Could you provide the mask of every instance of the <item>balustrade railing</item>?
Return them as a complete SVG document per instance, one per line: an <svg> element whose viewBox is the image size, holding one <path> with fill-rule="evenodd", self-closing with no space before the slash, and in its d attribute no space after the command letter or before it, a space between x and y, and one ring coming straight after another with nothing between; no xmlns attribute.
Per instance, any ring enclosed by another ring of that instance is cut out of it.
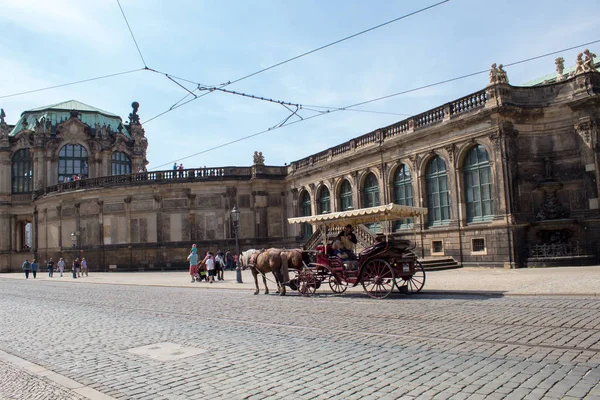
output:
<svg viewBox="0 0 600 400"><path fill-rule="evenodd" d="M485 90L483 90L469 95L450 103L450 115L454 115L466 112L469 112L477 108L484 106L487 100L487 95Z"/></svg>
<svg viewBox="0 0 600 400"><path fill-rule="evenodd" d="M440 107L418 115L414 117L415 127L423 127L438 122L442 121L445 115L444 107Z"/></svg>
<svg viewBox="0 0 600 400"><path fill-rule="evenodd" d="M87 188L145 184L149 182L163 183L166 181L193 181L220 180L224 178L235 179L250 179L252 176L252 167L210 167L208 168L198 168L179 170L168 170L136 173L123 175L116 175L76 180L56 184L34 192L34 197L38 197L46 194Z"/></svg>
<svg viewBox="0 0 600 400"><path fill-rule="evenodd" d="M361 136L327 150L294 162L296 169L300 169L328 159L329 151L333 158L345 155L356 149L387 140L403 134L407 134L418 128L424 128L437 123L442 122L445 118L474 111L484 106L488 100L486 90L482 90L464 97L418 115L404 120L397 123L370 133Z"/></svg>

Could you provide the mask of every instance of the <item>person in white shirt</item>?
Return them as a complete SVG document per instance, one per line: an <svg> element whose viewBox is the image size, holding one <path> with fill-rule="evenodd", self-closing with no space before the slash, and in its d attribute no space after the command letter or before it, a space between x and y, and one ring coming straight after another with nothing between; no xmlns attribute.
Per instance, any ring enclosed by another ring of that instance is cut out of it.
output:
<svg viewBox="0 0 600 400"><path fill-rule="evenodd" d="M203 262L206 266L207 271L208 273L208 277L209 283L213 283L214 282L215 272L215 260L211 251L207 252Z"/></svg>
<svg viewBox="0 0 600 400"><path fill-rule="evenodd" d="M64 276L63 275L63 273L65 266L65 262L63 258L60 258L57 264L60 273L60 277Z"/></svg>

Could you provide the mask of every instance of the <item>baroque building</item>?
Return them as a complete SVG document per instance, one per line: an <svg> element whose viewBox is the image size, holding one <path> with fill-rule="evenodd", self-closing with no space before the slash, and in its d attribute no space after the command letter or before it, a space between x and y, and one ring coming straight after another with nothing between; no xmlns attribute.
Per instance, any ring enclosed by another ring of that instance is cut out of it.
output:
<svg viewBox="0 0 600 400"><path fill-rule="evenodd" d="M203 250L234 249L230 210L236 204L240 212L239 235L241 248L313 246L326 234L309 225L288 225L287 218L394 203L428 208L426 217L396 221L386 227L376 225L355 227L360 246L368 246L374 239L374 233L383 228L392 231L394 236L415 241L417 255L427 258L453 259L464 265L515 267L560 264L585 264L597 262L600 249L599 171L600 76L589 51L571 71L565 71L562 59L557 59L557 73L543 82L521 87L510 85L502 65L492 65L488 87L418 115L368 133L285 166L266 166L261 153L255 152L253 165L145 172L147 141L137 113L136 102L126 124L116 115L73 101L26 111L14 126L0 121L0 271L18 270L25 257L49 258L85 256L93 270L162 269L182 266L192 242Z"/></svg>

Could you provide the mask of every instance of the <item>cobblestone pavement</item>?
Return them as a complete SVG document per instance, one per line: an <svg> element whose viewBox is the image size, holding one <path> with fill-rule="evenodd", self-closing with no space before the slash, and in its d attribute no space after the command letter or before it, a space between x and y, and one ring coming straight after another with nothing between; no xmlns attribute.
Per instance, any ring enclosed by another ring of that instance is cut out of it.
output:
<svg viewBox="0 0 600 400"><path fill-rule="evenodd" d="M46 380L22 369L10 363L0 360L0 399L29 399L52 400L85 400L85 397L77 394L57 384Z"/></svg>
<svg viewBox="0 0 600 400"><path fill-rule="evenodd" d="M600 299L591 297L467 296L444 294L393 297L385 300L371 300L362 294L342 296L321 295L311 298L252 295L245 291L87 284L67 285L50 281L0 280L0 349L118 399L416 399L600 399ZM128 351L143 346L159 349L162 342L183 346L162 358ZM1 378L2 393L13 381ZM185 357L189 347L196 348L196 354ZM37 398L24 392L19 398Z"/></svg>

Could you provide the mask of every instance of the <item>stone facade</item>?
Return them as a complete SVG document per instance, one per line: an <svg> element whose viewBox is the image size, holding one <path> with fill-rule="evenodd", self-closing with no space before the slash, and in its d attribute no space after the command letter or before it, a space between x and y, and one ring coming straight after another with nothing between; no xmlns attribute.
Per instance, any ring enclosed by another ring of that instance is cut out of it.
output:
<svg viewBox="0 0 600 400"><path fill-rule="evenodd" d="M541 85L526 87L510 86L504 70L492 67L489 87L416 116L366 134L285 166L265 166L262 154L256 153L252 167L204 168L179 171L134 172L145 165L146 140L140 122L127 125L126 133L97 134L75 114L54 128L55 135L26 128L10 136L11 126L0 124L0 230L11 234L0 236L0 271L17 270L26 255L46 258L85 256L94 269L163 269L183 265L192 242L204 249L233 249L235 244L229 214L235 204L240 211L240 247L300 246L309 240L310 230L286 223L289 217L404 201L429 209L429 216L388 226L395 236L415 241L420 257L451 257L464 265L509 267L596 262L600 249L599 172L600 74L595 71L581 71ZM66 143L82 144L89 151L89 177L78 181L57 182L57 152ZM33 152L33 187L31 193L13 193L14 154L25 147ZM111 176L110 159L115 150L129 155L133 174ZM31 223L31 249L23 249L23 223ZM369 231L363 226L357 228L360 240L368 245Z"/></svg>

